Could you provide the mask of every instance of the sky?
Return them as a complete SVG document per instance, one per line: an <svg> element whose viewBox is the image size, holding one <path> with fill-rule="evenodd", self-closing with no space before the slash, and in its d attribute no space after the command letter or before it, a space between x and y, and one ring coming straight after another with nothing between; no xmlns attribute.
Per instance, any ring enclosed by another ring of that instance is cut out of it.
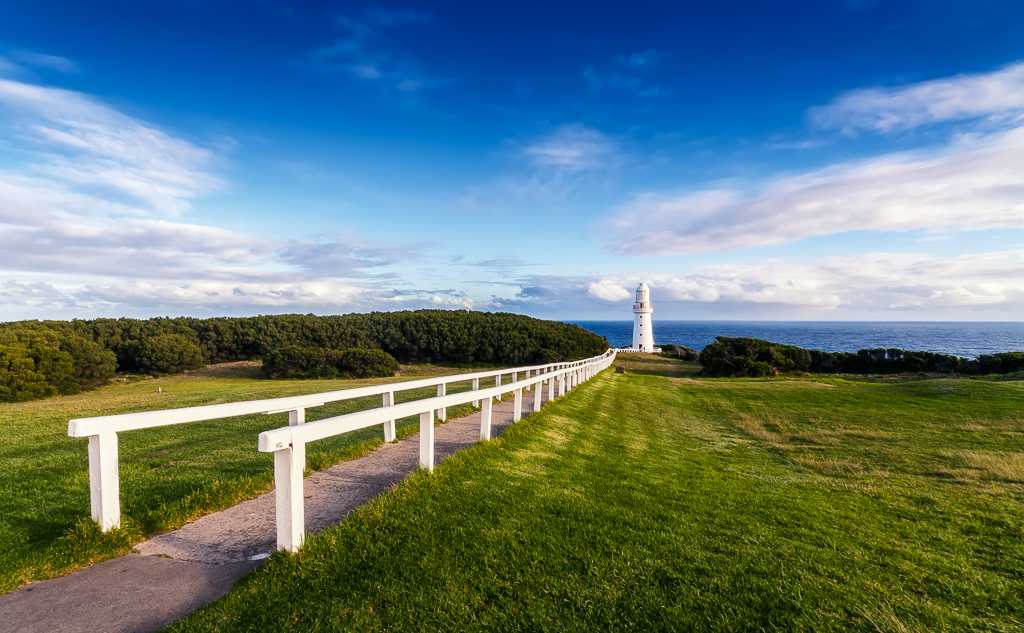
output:
<svg viewBox="0 0 1024 633"><path fill-rule="evenodd" d="M500 310L558 319L630 319L632 289L647 281L658 319L844 320L1022 320L1024 311L1024 3L851 0L695 3L418 3L379 4L286 2L60 3L0 2L0 320L121 316L340 313L421 308Z"/></svg>

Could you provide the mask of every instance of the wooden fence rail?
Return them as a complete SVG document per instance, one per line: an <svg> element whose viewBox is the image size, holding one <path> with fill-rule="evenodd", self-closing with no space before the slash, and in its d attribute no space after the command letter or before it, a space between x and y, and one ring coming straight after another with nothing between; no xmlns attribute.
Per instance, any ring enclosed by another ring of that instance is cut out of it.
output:
<svg viewBox="0 0 1024 633"><path fill-rule="evenodd" d="M605 359L614 357L614 350L600 356L584 360L457 374L296 396L86 418L72 419L68 425L69 437L88 437L88 451L91 516L104 532L120 527L118 433L135 430L221 419L252 414L288 414L288 427L260 434L259 449L264 450L264 435L276 442L284 441L282 433L300 427L304 429L332 429L332 435L381 423L385 441L394 441L396 437L395 420L408 415L421 414L421 431L423 427L422 416L427 405L432 420L435 414L442 420L446 418L447 407L470 402L483 409L489 419L491 398L538 382L541 377L562 376L561 394L568 375L582 372ZM305 424L306 409L340 401L355 399L375 395L381 396L382 407ZM435 386L437 397L397 404L396 393ZM270 449L275 455L275 478L279 499L283 476L288 486L294 486L295 474L284 472L283 458L275 453L281 449ZM304 468L304 443L321 438L304 439L296 452L288 435L288 467L300 462ZM471 391L455 394L447 394L447 385L471 381ZM480 388L480 379L493 378L496 386ZM298 470L298 496L301 501L302 466ZM502 384L502 377L511 375L513 381ZM431 456L433 429L432 423L429 431ZM279 511L279 546L281 528Z"/></svg>

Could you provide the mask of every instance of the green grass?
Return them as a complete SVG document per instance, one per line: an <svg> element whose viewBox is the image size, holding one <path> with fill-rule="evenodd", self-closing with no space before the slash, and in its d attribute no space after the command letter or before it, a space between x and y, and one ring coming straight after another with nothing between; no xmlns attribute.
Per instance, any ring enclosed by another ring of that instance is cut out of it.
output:
<svg viewBox="0 0 1024 633"><path fill-rule="evenodd" d="M667 374L607 372L488 443L457 453L430 475L420 473L306 543L297 555L277 554L224 599L170 628L177 633L202 631L345 630L444 631L488 630L1017 631L1024 629L1024 382L946 379L881 382L825 377L768 380L693 379L679 366Z"/></svg>
<svg viewBox="0 0 1024 633"><path fill-rule="evenodd" d="M174 528L204 513L230 506L273 487L273 455L256 452L257 433L287 424L286 414L249 416L119 434L121 493L123 528L102 535L89 519L87 441L66 436L67 421L72 418L310 393L360 385L466 371L427 365L403 367L401 376L384 380L264 380L251 363L234 363L189 374L152 379L132 379L86 393L31 402L0 404L0 567L0 593L29 581L46 578L125 552L147 535ZM307 468L316 470L367 451L382 441L382 431L372 428L309 445L307 453ZM309 421L380 404L379 396L309 409ZM433 388L399 394L399 401L433 395ZM398 423L399 436L414 432L417 424L412 419ZM449 386L452 393L469 388L468 384ZM450 408L450 416L468 408Z"/></svg>

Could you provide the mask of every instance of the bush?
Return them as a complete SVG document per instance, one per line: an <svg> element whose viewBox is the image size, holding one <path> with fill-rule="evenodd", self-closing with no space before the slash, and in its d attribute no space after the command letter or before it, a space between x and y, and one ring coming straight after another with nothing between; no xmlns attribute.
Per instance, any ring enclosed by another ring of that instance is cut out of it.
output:
<svg viewBox="0 0 1024 633"><path fill-rule="evenodd" d="M697 361L699 358L699 353L695 350L681 345L671 344L666 344L661 346L662 351L661 354L666 357L673 358L685 361Z"/></svg>
<svg viewBox="0 0 1024 633"><path fill-rule="evenodd" d="M337 350L319 347L289 345L267 353L263 360L263 371L269 378L330 378L334 377L357 378L393 376L398 370L399 366L394 357L379 349L352 348Z"/></svg>
<svg viewBox="0 0 1024 633"><path fill-rule="evenodd" d="M777 344L758 339L746 338L718 337L713 343L704 348L699 357L704 374L715 376L763 376L786 371L807 371L811 365L811 353L807 350L794 346Z"/></svg>
<svg viewBox="0 0 1024 633"><path fill-rule="evenodd" d="M724 376L744 376L767 375L765 364L769 373L801 371L820 373L1008 373L1024 370L1024 352L1010 352L982 356L975 360L939 353L888 348L862 349L855 353L812 350L755 339L719 337L701 352L700 357L705 375Z"/></svg>
<svg viewBox="0 0 1024 633"><path fill-rule="evenodd" d="M202 350L197 342L181 334L160 334L143 339L139 344L137 354L139 369L148 373L161 374L177 373L189 369L194 369L204 365L204 359Z"/></svg>
<svg viewBox="0 0 1024 633"><path fill-rule="evenodd" d="M399 368L397 360L389 354L378 349L351 348L336 351L333 356L334 366L338 369L338 376L351 378L384 377L396 375Z"/></svg>
<svg viewBox="0 0 1024 633"><path fill-rule="evenodd" d="M1024 371L1024 352L1005 352L995 354L979 356L977 360L978 369L979 373L1011 373L1020 371Z"/></svg>
<svg viewBox="0 0 1024 633"><path fill-rule="evenodd" d="M0 401L25 400L56 394L71 394L103 384L114 374L115 358L113 354L92 341L72 332L60 332L53 329L25 323L22 327L0 330L0 345L3 349L3 357L0 361Z"/></svg>
<svg viewBox="0 0 1024 633"><path fill-rule="evenodd" d="M35 362L24 345L7 343L0 343L0 401L22 401L54 395L57 391L56 387L49 383L44 375L36 370Z"/></svg>

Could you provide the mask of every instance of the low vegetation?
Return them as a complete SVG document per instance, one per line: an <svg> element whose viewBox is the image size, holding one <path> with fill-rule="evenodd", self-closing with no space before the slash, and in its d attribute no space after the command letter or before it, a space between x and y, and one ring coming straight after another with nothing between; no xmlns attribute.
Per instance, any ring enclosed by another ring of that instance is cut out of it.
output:
<svg viewBox="0 0 1024 633"><path fill-rule="evenodd" d="M27 321L0 324L0 401L24 401L56 394L72 394L104 384L116 371L155 374L172 374L207 364L264 358L276 351L299 348L381 350L402 363L436 363L454 365L485 364L509 366L570 360L601 354L608 348L606 339L574 325L511 314L462 311L421 310L415 311L327 316L301 315L276 315L236 318L208 318L103 319L67 321ZM305 372L309 375L381 375L383 356L365 357L376 364L364 374L350 364L357 357L348 352L348 361L324 362ZM285 373L303 373L297 367Z"/></svg>
<svg viewBox="0 0 1024 633"><path fill-rule="evenodd" d="M276 555L221 601L172 627L174 632L298 630L505 631L689 630L772 631L1020 631L1024 618L1024 381L946 378L876 381L830 376L749 380L694 377L697 367L662 357L623 353L624 374L608 371L490 442L458 453L430 475L420 474L309 541L298 555Z"/></svg>
<svg viewBox="0 0 1024 633"><path fill-rule="evenodd" d="M719 337L700 353L699 359L706 376L758 377L790 372L873 374L894 374L915 372L957 374L992 374L1024 371L1024 352L1009 352L980 356L976 360L946 354L890 348L864 349L854 353L813 350L751 338Z"/></svg>
<svg viewBox="0 0 1024 633"><path fill-rule="evenodd" d="M288 424L285 415L256 415L119 434L123 528L104 536L89 519L87 441L67 437L67 421L72 418L312 393L382 382L376 380L264 380L256 363L235 363L181 375L119 381L90 392L29 402L0 404L0 543L0 593L25 582L61 574L82 565L123 553L144 536L177 527L202 514L228 506L273 488L273 456L255 450L258 432ZM372 449L383 440L380 428L350 433L308 445L308 469L317 470ZM380 405L380 397L341 402L307 410L310 420ZM462 372L455 368L430 365L404 366L398 380ZM435 395L434 388L399 394L399 401ZM403 436L416 430L416 420L400 420L397 431ZM453 417L469 410L467 406L448 409ZM457 382L449 388L454 393L470 387Z"/></svg>
<svg viewBox="0 0 1024 633"><path fill-rule="evenodd" d="M263 373L270 378L360 378L393 376L399 370L399 364L392 356L382 350L355 348L336 350L328 348L288 345L271 351L266 354L263 361Z"/></svg>

